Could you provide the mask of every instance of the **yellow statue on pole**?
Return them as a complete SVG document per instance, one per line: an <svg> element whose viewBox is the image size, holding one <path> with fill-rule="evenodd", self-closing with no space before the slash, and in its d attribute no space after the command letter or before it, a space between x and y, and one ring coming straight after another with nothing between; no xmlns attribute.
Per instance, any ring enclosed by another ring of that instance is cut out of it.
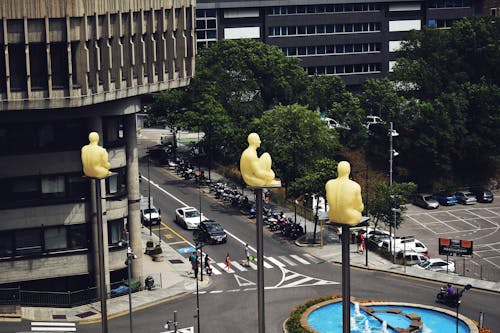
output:
<svg viewBox="0 0 500 333"><path fill-rule="evenodd" d="M263 153L259 158L257 154L257 150L260 146L261 142L259 135L256 133L251 133L248 137L248 142L249 146L242 153L240 161L240 169L243 179L248 186L280 186L281 182L275 178L275 174L271 167L272 161L271 156L267 153Z"/></svg>
<svg viewBox="0 0 500 333"><path fill-rule="evenodd" d="M349 162L345 161L339 162L337 167L338 175L337 179L332 179L327 182L325 187L327 200L329 207L328 214L330 221L340 224L352 226L360 223L362 215L361 214L364 208L361 195L361 188L359 184L353 181L348 178L351 170Z"/></svg>
<svg viewBox="0 0 500 333"><path fill-rule="evenodd" d="M101 179L107 177L112 173L109 171L110 165L108 158L108 154L105 148L98 145L99 137L98 132L91 132L89 135L89 144L82 147L81 152L81 156L84 174L88 177L93 178Z"/></svg>

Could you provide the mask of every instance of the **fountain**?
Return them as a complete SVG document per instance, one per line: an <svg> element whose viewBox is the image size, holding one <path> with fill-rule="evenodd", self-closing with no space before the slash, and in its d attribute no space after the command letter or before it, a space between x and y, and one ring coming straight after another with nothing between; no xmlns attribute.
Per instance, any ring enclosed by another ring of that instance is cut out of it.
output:
<svg viewBox="0 0 500 333"><path fill-rule="evenodd" d="M382 333L388 333L387 327L387 323L386 321L382 321Z"/></svg>
<svg viewBox="0 0 500 333"><path fill-rule="evenodd" d="M365 321L364 333L371 333L370 325L368 320Z"/></svg>

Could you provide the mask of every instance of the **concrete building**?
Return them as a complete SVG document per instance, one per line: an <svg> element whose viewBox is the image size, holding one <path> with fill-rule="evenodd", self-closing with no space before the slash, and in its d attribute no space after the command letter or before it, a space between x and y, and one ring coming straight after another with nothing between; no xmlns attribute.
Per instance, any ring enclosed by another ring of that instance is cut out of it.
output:
<svg viewBox="0 0 500 333"><path fill-rule="evenodd" d="M107 291L111 282L126 277L126 248L120 242L124 237L125 223L129 228L132 248L139 257L132 265L133 277L142 277L140 227L137 139L135 114L142 109L141 95L187 85L194 74L195 40L194 32L195 0L34 0L30 1L0 0L0 189L0 288L17 287L27 290L77 290L95 286L99 283L98 266L96 207L89 180L83 177L80 153L81 147L88 144L88 132L95 131L100 134L100 144L108 150L113 175L102 181L104 252Z"/></svg>
<svg viewBox="0 0 500 333"><path fill-rule="evenodd" d="M196 23L197 47L203 47L217 40L226 39L252 38L281 48L286 56L301 58L300 64L311 74L340 75L349 86L359 85L369 78L379 78L387 76L394 65L395 53L407 32L413 29L419 30L426 25L447 28L457 19L478 15L500 15L500 1L490 0L385 0L315 0L306 2L295 0L197 0Z"/></svg>

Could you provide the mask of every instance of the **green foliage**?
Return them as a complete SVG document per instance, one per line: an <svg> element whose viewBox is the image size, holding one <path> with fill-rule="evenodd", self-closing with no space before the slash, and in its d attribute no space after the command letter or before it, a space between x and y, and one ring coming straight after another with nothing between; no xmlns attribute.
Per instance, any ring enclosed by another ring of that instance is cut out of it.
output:
<svg viewBox="0 0 500 333"><path fill-rule="evenodd" d="M316 75L308 77L307 93L304 101L311 109L318 110L322 113L327 113L333 104L342 94L346 92L346 87L344 82L338 76L324 75ZM332 117L338 120L343 120Z"/></svg>
<svg viewBox="0 0 500 333"><path fill-rule="evenodd" d="M386 182L376 184L373 193L370 197L369 205L371 214L376 228L380 222L387 226L394 225L394 213L391 209L395 207L399 208L400 212L396 212L396 221L395 225L397 229L404 221L403 215L407 208L403 204L407 203L410 197L416 191L416 185L413 183L393 183L392 188Z"/></svg>
<svg viewBox="0 0 500 333"><path fill-rule="evenodd" d="M307 171L303 176L292 181L288 190L289 197L298 197L306 193L313 195L318 195L324 197L326 196L325 185L328 180L337 177L337 162L328 158L321 158L312 163Z"/></svg>
<svg viewBox="0 0 500 333"><path fill-rule="evenodd" d="M365 112L361 107L359 98L349 92L345 91L340 93L336 96L336 100L332 104L328 112L329 116L350 127L350 130L339 130L340 136L340 142L350 148L356 148L365 144L367 137L367 131L363 124L365 121Z"/></svg>
<svg viewBox="0 0 500 333"><path fill-rule="evenodd" d="M284 185L288 186L293 180L305 176L316 162L326 156L333 156L339 148L338 140L336 131L328 129L317 113L297 104L286 106L279 105L263 114L261 118L255 120L252 131L259 133L262 143L262 152L269 151L273 160L273 168Z"/></svg>

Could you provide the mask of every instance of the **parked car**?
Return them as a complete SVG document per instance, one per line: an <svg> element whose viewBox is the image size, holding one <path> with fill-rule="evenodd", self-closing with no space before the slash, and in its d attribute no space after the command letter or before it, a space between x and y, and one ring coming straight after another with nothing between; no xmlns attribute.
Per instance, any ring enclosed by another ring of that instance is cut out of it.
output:
<svg viewBox="0 0 500 333"><path fill-rule="evenodd" d="M454 205L457 203L457 199L453 193L447 192L441 192L439 193L438 193L433 196L435 200L437 200L440 205L442 205L449 206Z"/></svg>
<svg viewBox="0 0 500 333"><path fill-rule="evenodd" d="M347 125L339 123L337 120L330 118L323 118L323 119L326 123L328 128L333 129L339 129L350 130L350 127Z"/></svg>
<svg viewBox="0 0 500 333"><path fill-rule="evenodd" d="M201 222L197 229L193 233L193 237L196 242L199 241L209 244L213 244L226 243L227 241L227 235L225 231L220 224L212 220L206 220Z"/></svg>
<svg viewBox="0 0 500 333"><path fill-rule="evenodd" d="M428 249L423 243L416 239L402 244L402 239L397 237L392 239L386 238L380 240L378 244L377 244L382 251L389 253L389 252L397 254L401 252L408 252L410 251L419 253L424 256L428 257ZM392 248L389 247L392 246Z"/></svg>
<svg viewBox="0 0 500 333"><path fill-rule="evenodd" d="M413 196L412 203L417 206L427 209L437 209L439 206L439 202L433 198L432 194L426 193L418 193Z"/></svg>
<svg viewBox="0 0 500 333"><path fill-rule="evenodd" d="M454 273L455 271L455 265L453 262L449 261L448 262L439 258L434 258L426 260L426 261L416 265L414 267L425 269L438 272L445 272Z"/></svg>
<svg viewBox="0 0 500 333"><path fill-rule="evenodd" d="M208 219L195 208L185 206L187 207L182 207L175 210L175 222L180 225L187 229L196 229L202 221L207 220Z"/></svg>
<svg viewBox="0 0 500 333"><path fill-rule="evenodd" d="M428 260L428 257L420 253L412 251L408 251L406 252L400 252L397 257L403 259L403 263L406 265L410 266L419 264L424 262Z"/></svg>
<svg viewBox="0 0 500 333"><path fill-rule="evenodd" d="M381 124L385 124L385 120L384 122L379 116L371 115L367 115L366 117L366 121L365 125L368 129L370 125Z"/></svg>
<svg viewBox="0 0 500 333"><path fill-rule="evenodd" d="M472 188L471 191L476 197L477 201L483 203L492 203L494 200L494 196L492 192L484 188L479 187L477 188Z"/></svg>
<svg viewBox="0 0 500 333"><path fill-rule="evenodd" d="M473 193L469 191L459 191L455 193L455 196L459 204L469 205L477 203L477 200Z"/></svg>
<svg viewBox="0 0 500 333"><path fill-rule="evenodd" d="M155 207L150 207L152 208L146 208L141 210L141 221L143 225L148 226L159 224L161 222L161 218L160 213Z"/></svg>

